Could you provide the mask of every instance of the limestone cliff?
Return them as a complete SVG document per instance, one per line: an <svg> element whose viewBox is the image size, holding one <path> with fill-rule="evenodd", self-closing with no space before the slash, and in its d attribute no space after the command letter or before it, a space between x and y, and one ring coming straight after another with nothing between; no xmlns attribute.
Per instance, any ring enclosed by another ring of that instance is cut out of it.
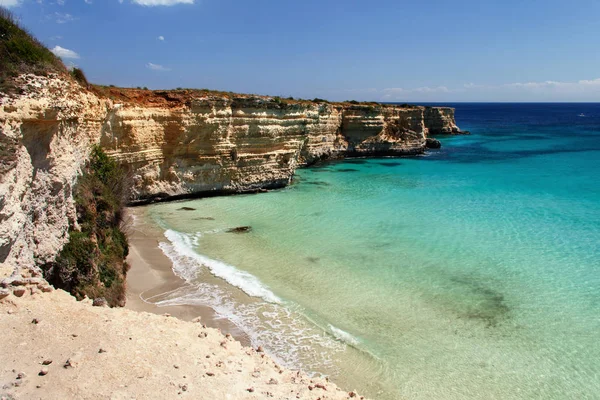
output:
<svg viewBox="0 0 600 400"><path fill-rule="evenodd" d="M48 78L31 75L23 75L15 82L21 87L22 95L0 97L0 135L2 146L0 189L0 277L4 268L27 267L51 261L66 243L68 226L76 221L72 189L84 163L88 160L91 144L98 141L109 103L88 92L75 83L56 76Z"/></svg>
<svg viewBox="0 0 600 400"><path fill-rule="evenodd" d="M128 93L136 102L124 102L115 106L102 130L101 144L109 154L128 166L133 180L133 201L140 201L190 195L233 193L281 187L289 183L296 168L308 165L320 160L350 156L398 156L422 153L425 149L427 134L460 133L454 122L454 110L450 108L400 107L385 105L357 105L345 103L319 103L303 101L289 101L257 96L218 96L182 91L178 93L157 91L140 103L138 93Z"/></svg>
<svg viewBox="0 0 600 400"><path fill-rule="evenodd" d="M284 186L289 183L296 169L322 160L347 156L396 156L422 153L425 149L427 135L443 133L460 133L454 121L454 110L450 108L402 107L374 104L357 104L283 100L271 97L224 94L196 91L150 91L123 89L85 89L63 75L38 76L24 75L16 80L21 94L3 95L0 99L0 260L3 268L18 266L28 267L52 261L67 240L67 228L76 223L72 190L83 165L88 161L91 144L100 143L107 153L128 168L132 182L132 202L181 196L244 192Z"/></svg>

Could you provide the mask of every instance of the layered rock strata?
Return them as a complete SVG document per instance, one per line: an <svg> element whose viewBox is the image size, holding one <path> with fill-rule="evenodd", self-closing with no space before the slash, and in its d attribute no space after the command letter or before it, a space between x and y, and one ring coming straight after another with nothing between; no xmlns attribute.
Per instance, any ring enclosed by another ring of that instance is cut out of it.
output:
<svg viewBox="0 0 600 400"><path fill-rule="evenodd" d="M116 89L109 93L84 89L75 82L58 75L46 77L24 75L17 80L22 94L0 96L0 276L7 276L14 266L33 266L52 261L66 242L68 228L77 224L72 189L89 155L90 145L97 143L129 170L133 202L188 196L244 192L281 187L289 183L296 169L322 160L347 156L396 156L423 153L428 135L460 132L454 121L454 110L450 108L402 107L386 105L291 101L268 97L221 94L193 91L151 91Z"/></svg>
<svg viewBox="0 0 600 400"><path fill-rule="evenodd" d="M102 131L101 144L107 153L128 167L132 177L133 201L155 200L181 196L247 192L282 187L289 184L296 168L312 164L320 160L350 156L398 156L424 153L427 135L461 133L454 121L454 110L450 108L402 107L375 105L362 105L298 102L285 103L264 97L239 97L229 98L206 96L192 98L176 107L167 107L132 104L120 104L113 108Z"/></svg>

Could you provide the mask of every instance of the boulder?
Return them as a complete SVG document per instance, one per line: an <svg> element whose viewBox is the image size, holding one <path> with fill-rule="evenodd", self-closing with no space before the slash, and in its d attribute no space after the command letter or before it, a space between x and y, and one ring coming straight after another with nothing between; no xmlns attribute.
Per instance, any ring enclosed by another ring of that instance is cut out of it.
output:
<svg viewBox="0 0 600 400"><path fill-rule="evenodd" d="M438 140L434 138L427 138L426 141L426 148L431 149L437 149L441 148L441 142Z"/></svg>

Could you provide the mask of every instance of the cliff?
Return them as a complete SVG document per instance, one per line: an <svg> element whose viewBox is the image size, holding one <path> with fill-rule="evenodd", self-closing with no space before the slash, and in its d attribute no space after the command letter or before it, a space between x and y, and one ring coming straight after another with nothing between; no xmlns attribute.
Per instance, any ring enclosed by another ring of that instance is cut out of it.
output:
<svg viewBox="0 0 600 400"><path fill-rule="evenodd" d="M235 193L282 187L289 183L296 168L312 164L320 160L350 156L399 156L423 153L426 147L426 137L431 134L460 133L454 121L454 110L450 108L402 107L387 105L289 101L261 96L221 95L189 91L167 92L113 91L112 96L118 95L117 103L111 111L103 128L100 142L105 151L129 168L133 181L133 202L177 196Z"/></svg>
<svg viewBox="0 0 600 400"><path fill-rule="evenodd" d="M77 225L72 191L83 165L87 162L91 145L98 143L129 171L132 190L131 203L184 196L235 193L282 187L289 183L296 169L322 160L353 156L396 156L416 154L425 152L427 136L435 134L460 133L454 121L454 110L450 108L402 107L389 105L336 103L285 100L263 96L240 95L202 91L153 91L110 88L87 89L60 73L44 77L28 74L14 80L18 93L0 97L0 144L2 176L0 180L0 261L3 266L33 266L52 261L67 240L67 227Z"/></svg>

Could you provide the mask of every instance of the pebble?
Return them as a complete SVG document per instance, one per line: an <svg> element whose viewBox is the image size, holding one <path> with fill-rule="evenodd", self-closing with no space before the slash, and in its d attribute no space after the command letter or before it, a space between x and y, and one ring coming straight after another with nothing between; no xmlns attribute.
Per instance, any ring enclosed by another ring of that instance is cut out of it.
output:
<svg viewBox="0 0 600 400"><path fill-rule="evenodd" d="M45 360L42 363L42 365L50 365L53 361L49 359Z"/></svg>
<svg viewBox="0 0 600 400"><path fill-rule="evenodd" d="M265 351L264 350L262 346L258 346L256 350L258 352L260 353Z"/></svg>
<svg viewBox="0 0 600 400"><path fill-rule="evenodd" d="M81 360L81 354L79 353L77 353L73 355L65 362L64 367L65 368L74 368L78 366L80 364Z"/></svg>
<svg viewBox="0 0 600 400"><path fill-rule="evenodd" d="M254 392L254 388L250 388L246 389L247 391L251 393Z"/></svg>
<svg viewBox="0 0 600 400"><path fill-rule="evenodd" d="M50 286L46 285L38 285L38 287L41 291L45 293L52 292L53 290L54 289Z"/></svg>
<svg viewBox="0 0 600 400"><path fill-rule="evenodd" d="M4 289L0 289L0 300L10 295L10 292L8 290Z"/></svg>
<svg viewBox="0 0 600 400"><path fill-rule="evenodd" d="M48 374L49 371L48 368L45 367L41 369L38 375L40 376L44 376Z"/></svg>
<svg viewBox="0 0 600 400"><path fill-rule="evenodd" d="M36 318L35 317L32 321L33 324L39 324L40 320Z"/></svg>
<svg viewBox="0 0 600 400"><path fill-rule="evenodd" d="M206 372L206 375L211 377L215 375L214 373L210 372Z"/></svg>
<svg viewBox="0 0 600 400"><path fill-rule="evenodd" d="M100 348L98 352L99 353L105 353L108 351L102 348Z"/></svg>
<svg viewBox="0 0 600 400"><path fill-rule="evenodd" d="M94 299L92 305L96 307L108 307L108 303L106 299L104 297L101 297Z"/></svg>
<svg viewBox="0 0 600 400"><path fill-rule="evenodd" d="M21 297L25 294L26 290L26 288L20 287L13 289L13 294L17 297Z"/></svg>
<svg viewBox="0 0 600 400"><path fill-rule="evenodd" d="M19 374L18 372L16 379L20 380L25 378L26 374L25 376L25 373L21 372Z"/></svg>
<svg viewBox="0 0 600 400"><path fill-rule="evenodd" d="M176 369L179 369L179 365L174 365L172 366Z"/></svg>

